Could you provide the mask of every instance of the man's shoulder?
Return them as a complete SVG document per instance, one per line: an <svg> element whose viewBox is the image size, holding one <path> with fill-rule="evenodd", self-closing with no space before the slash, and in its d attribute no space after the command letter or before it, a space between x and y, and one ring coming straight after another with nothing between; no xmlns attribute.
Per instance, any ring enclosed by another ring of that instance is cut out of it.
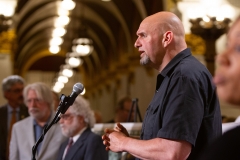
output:
<svg viewBox="0 0 240 160"><path fill-rule="evenodd" d="M190 56L185 58L181 60L182 61L178 64L182 67L186 67L183 69L192 70L197 70L195 69L203 71L207 71L207 70L206 66L193 56L192 55ZM192 68L189 68L190 67Z"/></svg>
<svg viewBox="0 0 240 160"><path fill-rule="evenodd" d="M0 106L0 112L7 110L7 104Z"/></svg>
<svg viewBox="0 0 240 160"><path fill-rule="evenodd" d="M14 126L16 126L16 127L28 124L32 121L33 121L32 117L30 116L28 117L27 117L15 123ZM29 127L28 125L27 127Z"/></svg>
<svg viewBox="0 0 240 160"><path fill-rule="evenodd" d="M95 133L92 131L90 130L92 129L86 129L83 134L87 134L88 139L89 138L93 138L97 139L100 138L101 140L101 136L100 135Z"/></svg>
<svg viewBox="0 0 240 160"><path fill-rule="evenodd" d="M178 64L173 73L174 73L182 77L187 77L193 79L201 79L201 77L209 77L207 78L212 79L212 77L210 73L206 67L194 57L192 56L190 56L189 59L184 59Z"/></svg>
<svg viewBox="0 0 240 160"><path fill-rule="evenodd" d="M0 118L2 122L4 121L5 122L4 118L5 120L7 117L8 112L7 105L4 105L0 107ZM0 123L1 123L1 122L0 121Z"/></svg>

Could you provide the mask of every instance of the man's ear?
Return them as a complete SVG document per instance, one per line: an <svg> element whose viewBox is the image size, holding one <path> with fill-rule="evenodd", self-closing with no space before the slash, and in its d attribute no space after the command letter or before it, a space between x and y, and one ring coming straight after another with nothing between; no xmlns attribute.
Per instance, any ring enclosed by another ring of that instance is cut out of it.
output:
<svg viewBox="0 0 240 160"><path fill-rule="evenodd" d="M163 43L164 48L168 46L168 44L170 44L173 38L173 32L171 31L167 31L163 36L162 45Z"/></svg>

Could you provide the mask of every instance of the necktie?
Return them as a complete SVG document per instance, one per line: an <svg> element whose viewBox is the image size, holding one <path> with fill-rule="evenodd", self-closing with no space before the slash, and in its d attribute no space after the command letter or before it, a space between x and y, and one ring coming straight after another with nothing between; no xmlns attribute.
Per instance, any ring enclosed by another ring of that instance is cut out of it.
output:
<svg viewBox="0 0 240 160"><path fill-rule="evenodd" d="M7 150L7 158L9 154L9 149L11 137L11 134L12 128L14 124L17 120L16 116L17 112L15 108L13 108L11 118L9 129L8 135Z"/></svg>
<svg viewBox="0 0 240 160"><path fill-rule="evenodd" d="M73 139L71 138L70 137L66 150L66 154L67 154L71 147L73 143Z"/></svg>

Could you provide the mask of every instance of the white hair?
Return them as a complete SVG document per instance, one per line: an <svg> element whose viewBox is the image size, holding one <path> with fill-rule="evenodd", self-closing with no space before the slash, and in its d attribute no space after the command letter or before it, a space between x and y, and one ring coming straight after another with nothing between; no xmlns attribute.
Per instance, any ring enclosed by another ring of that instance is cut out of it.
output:
<svg viewBox="0 0 240 160"><path fill-rule="evenodd" d="M88 127L92 128L93 127L95 123L95 119L93 110L91 110L89 102L81 96L78 96L74 102L72 106L70 106L69 110L70 112L75 114L78 115L83 116L85 122L88 126Z"/></svg>

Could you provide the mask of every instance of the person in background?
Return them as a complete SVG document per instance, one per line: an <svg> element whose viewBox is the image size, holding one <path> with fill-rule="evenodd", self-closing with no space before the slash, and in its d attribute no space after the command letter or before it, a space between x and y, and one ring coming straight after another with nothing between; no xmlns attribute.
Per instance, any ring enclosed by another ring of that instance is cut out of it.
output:
<svg viewBox="0 0 240 160"><path fill-rule="evenodd" d="M115 110L115 115L114 119L111 120L106 123L110 123L125 122L128 122L128 118L132 105L132 99L129 97L127 96L122 98L118 101L116 111ZM133 115L134 110L133 109L130 120L129 122L133 122L133 118L135 117L133 117L134 113Z"/></svg>
<svg viewBox="0 0 240 160"><path fill-rule="evenodd" d="M236 118L234 117L222 116L222 123L224 123L235 122Z"/></svg>
<svg viewBox="0 0 240 160"><path fill-rule="evenodd" d="M59 152L57 160L108 160L108 152L106 151L101 139L101 136L96 134L91 131L91 129L94 125L95 122L94 113L91 109L88 102L82 97L78 96L72 106L69 107L65 114L61 115L60 124L62 132L66 137L70 138L64 142L61 146Z"/></svg>
<svg viewBox="0 0 240 160"><path fill-rule="evenodd" d="M24 83L25 83L23 78L17 75L13 75L6 77L2 82L2 88L3 94L7 101L7 104L4 105L0 107L0 160L7 160L8 158L9 148L9 144L11 136L11 132L13 124L16 122L29 116L27 108L23 105L23 96L22 91L23 93Z"/></svg>
<svg viewBox="0 0 240 160"><path fill-rule="evenodd" d="M45 84L40 82L35 82L37 83L30 84L25 87L23 93L24 97L24 101L28 109L30 116L14 124L10 144L10 160L26 160L31 159L32 155L32 148L36 143L36 142L41 136L46 125L50 123L54 116L53 110L54 100L53 102L52 92L49 87ZM67 139L62 135L60 125L55 123L48 131L45 135L43 140L37 148L37 152L35 156L37 160L53 160L57 158L57 154L61 143Z"/></svg>
<svg viewBox="0 0 240 160"><path fill-rule="evenodd" d="M126 151L139 159L157 159L180 160L186 159L191 160L196 158L200 151L217 138L221 136L222 132L222 128L220 108L215 86L212 84L212 77L207 68L191 55L191 51L186 46L184 28L179 18L174 14L170 12L159 12L144 19L141 24L137 32L138 37L134 45L140 53L140 64L147 65L158 70L156 89L155 94L147 109L142 126L141 140L129 137L124 127L118 123L114 130L106 129L102 138L107 150L118 152Z"/></svg>
<svg viewBox="0 0 240 160"><path fill-rule="evenodd" d="M132 113L129 121L128 121L130 110L131 112L132 104L132 100L129 96L125 96L121 98L120 98L117 103L117 107L116 107L114 119L111 120L106 123L114 123L123 122L121 123L129 122L133 122L134 120L134 108L132 109ZM110 151L109 152L109 158L113 160L118 160L123 158L124 157L125 153L117 153ZM129 158L124 158L127 160L132 158L132 155L128 154L125 154L128 156L126 157L131 157Z"/></svg>
<svg viewBox="0 0 240 160"><path fill-rule="evenodd" d="M227 35L227 45L226 49L223 53L218 55L216 59L217 68L215 72L214 81L217 86L217 92L220 99L230 104L235 105L240 107L240 15L232 25ZM221 160L235 160L240 159L240 127L236 125L236 128L230 130L224 133L219 139L206 149L204 153L198 158L201 160L214 160L212 159Z"/></svg>
<svg viewBox="0 0 240 160"><path fill-rule="evenodd" d="M94 112L95 122L98 123L102 123L102 115L99 111L95 110Z"/></svg>

